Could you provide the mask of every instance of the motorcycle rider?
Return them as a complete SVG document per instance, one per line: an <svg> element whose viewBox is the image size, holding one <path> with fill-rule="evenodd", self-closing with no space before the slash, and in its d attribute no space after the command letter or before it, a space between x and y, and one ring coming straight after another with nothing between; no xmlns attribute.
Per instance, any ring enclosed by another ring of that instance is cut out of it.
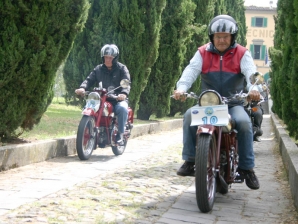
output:
<svg viewBox="0 0 298 224"><path fill-rule="evenodd" d="M249 80L250 76L257 71L250 53L246 48L236 43L236 39L238 28L236 21L231 16L225 15L219 15L212 19L208 27L208 35L211 42L201 46L190 61L189 65L184 70L180 78L177 83L177 87L174 91L174 97L176 100L181 99L182 95L190 89L192 84L200 75L201 79L201 90L212 89L218 91L222 96L229 97L230 95L243 90L244 80L248 83L248 89L252 88L249 95L251 100L260 101L260 94L254 86L252 86ZM253 169L254 165L253 138L252 126L250 120L243 106L242 102L233 102L233 104L229 104L229 113L235 121L238 139L239 157L239 165L238 169L241 179L245 179L246 185L252 189L259 189L259 181ZM191 109L188 109L184 115L183 126L183 142L182 159L186 161L177 172L177 175L184 176L194 176L194 167L197 126L190 126L191 122Z"/></svg>
<svg viewBox="0 0 298 224"><path fill-rule="evenodd" d="M253 140L259 142L261 141L260 136L262 136L263 132L261 128L263 117L264 112L262 106L259 102L252 101L250 104L251 108L251 116L255 117L254 118L253 128ZM263 76L260 72L256 72L252 77L251 75L251 80L250 78L252 84L255 84L255 80L254 77L260 76L264 77ZM262 84L258 84L260 85L257 85L258 90L262 96L263 98L265 97L261 94L267 89L264 90L264 85ZM246 107L245 109L247 109Z"/></svg>
<svg viewBox="0 0 298 224"><path fill-rule="evenodd" d="M120 86L120 81L127 78L130 82L130 74L126 66L118 61L119 51L118 47L114 44L105 44L101 50L101 54L102 64L97 65L82 84L81 83L80 88L75 90L75 94L82 95L86 92L84 91L89 88L95 84L102 82L102 87L108 90L108 91ZM106 99L113 104L114 111L117 116L118 120L118 129L117 142L120 143L123 141L123 136L125 125L127 119L128 113L128 96L130 91L130 87L126 88L119 87L121 88L116 89L113 94L117 95L117 99L111 97Z"/></svg>

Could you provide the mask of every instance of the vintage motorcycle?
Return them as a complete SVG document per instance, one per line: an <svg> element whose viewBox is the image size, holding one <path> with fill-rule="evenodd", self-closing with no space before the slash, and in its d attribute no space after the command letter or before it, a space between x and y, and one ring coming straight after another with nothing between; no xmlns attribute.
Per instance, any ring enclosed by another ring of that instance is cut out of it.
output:
<svg viewBox="0 0 298 224"><path fill-rule="evenodd" d="M228 98L223 97L217 92L213 90L207 90L202 92L199 97L193 93L185 93L187 98L193 98L198 101L198 105L192 108L192 119L191 126L198 126L197 130L196 145L195 168L195 177L196 199L198 207L204 213L211 211L214 204L216 192L223 194L228 194L229 186L234 183L243 183L244 179L237 173L238 163L238 151L237 132L235 129L235 124L228 112L228 103L235 100L240 100L245 103L249 94L241 92L234 95Z"/></svg>
<svg viewBox="0 0 298 224"><path fill-rule="evenodd" d="M120 155L124 152L133 127L133 110L128 106L128 118L125 127L125 131L123 137L123 141L120 143L117 142L118 126L117 118L113 112L113 105L106 99L109 97L117 98L117 96L113 95L113 91L121 87L126 89L130 84L129 80L124 79L120 81L120 86L113 89L109 91L102 87L102 83L99 83L99 87L95 87L92 92L85 91L85 96L87 96L86 104L82 112L83 115L78 127L77 135L76 140L76 147L78 156L82 160L88 160L90 157L93 151L98 146L103 149L106 145L110 145L114 154L116 155Z"/></svg>
<svg viewBox="0 0 298 224"><path fill-rule="evenodd" d="M257 137L262 136L263 132L261 128L261 127L256 126L254 121L255 119L254 115L253 114L259 110L262 110L261 105L261 103L265 102L265 100L261 94L261 97L260 101L252 101L247 103L247 105L244 105L244 108L251 120L251 122L253 126L253 130L254 142ZM258 141L260 141L259 139Z"/></svg>
<svg viewBox="0 0 298 224"><path fill-rule="evenodd" d="M255 119L254 115L258 110L262 110L261 112L263 115L264 111L263 113L262 103L268 101L268 88L265 82L264 81L263 75L261 73L257 72L257 73L251 76L251 82L255 83L257 79L258 83L264 82L263 83L258 85L261 86L257 89L261 90L260 95L261 93L260 100L258 101L245 101L244 108L251 120L252 126L253 124L253 129L254 141L261 141L257 138L263 134L261 127L257 126L256 126L254 121Z"/></svg>

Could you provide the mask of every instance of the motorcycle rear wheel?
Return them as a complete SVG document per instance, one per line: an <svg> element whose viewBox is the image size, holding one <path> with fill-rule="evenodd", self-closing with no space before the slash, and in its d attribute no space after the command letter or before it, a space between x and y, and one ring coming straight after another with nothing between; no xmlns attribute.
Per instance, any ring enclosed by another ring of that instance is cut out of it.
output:
<svg viewBox="0 0 298 224"><path fill-rule="evenodd" d="M76 141L76 146L78 157L82 160L88 160L96 146L96 133L94 130L95 125L95 121L93 117L87 116L83 116L80 122L78 129Z"/></svg>
<svg viewBox="0 0 298 224"><path fill-rule="evenodd" d="M197 138L196 150L195 163L195 177L196 197L197 205L201 212L206 213L212 210L214 204L216 192L216 140L214 135L204 134L200 134Z"/></svg>
<svg viewBox="0 0 298 224"><path fill-rule="evenodd" d="M111 141L113 141L115 144L111 146L113 152L115 156L122 155L124 153L127 143L127 139L124 135L123 139L123 143L121 144L116 143L116 137L118 132L118 128L115 124L113 128L112 127L111 138L112 138Z"/></svg>

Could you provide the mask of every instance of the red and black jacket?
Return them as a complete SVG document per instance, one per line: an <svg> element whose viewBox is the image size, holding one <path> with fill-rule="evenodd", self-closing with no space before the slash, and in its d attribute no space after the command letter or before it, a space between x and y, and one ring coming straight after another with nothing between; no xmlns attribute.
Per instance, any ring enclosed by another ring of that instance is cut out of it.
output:
<svg viewBox="0 0 298 224"><path fill-rule="evenodd" d="M217 51L212 43L208 43L198 48L203 60L201 76L201 90L211 89L216 91L220 93L223 97L228 97L243 90L245 80L245 76L241 73L240 62L247 49L244 47L236 43L221 54Z"/></svg>

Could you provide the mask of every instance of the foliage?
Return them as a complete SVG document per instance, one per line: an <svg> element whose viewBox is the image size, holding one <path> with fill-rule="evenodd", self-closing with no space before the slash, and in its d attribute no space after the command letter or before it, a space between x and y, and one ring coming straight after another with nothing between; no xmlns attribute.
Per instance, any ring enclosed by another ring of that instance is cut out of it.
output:
<svg viewBox="0 0 298 224"><path fill-rule="evenodd" d="M163 117L169 114L170 102L170 96L173 90L173 88L177 79L181 73L181 68L186 50L185 44L186 44L192 30L190 25L191 25L193 18L193 13L195 6L191 0L169 0L165 9L162 15L162 28L160 34L160 39L159 56L153 67L147 84L145 89L142 93L139 104L140 107L137 114L139 119L148 120L151 115L155 113L157 117Z"/></svg>
<svg viewBox="0 0 298 224"><path fill-rule="evenodd" d="M243 0L227 0L226 2L227 14L233 17L237 22L239 30L238 29L237 42L238 43L243 46L246 46L247 43L246 38L247 29L246 25L245 8L243 2Z"/></svg>
<svg viewBox="0 0 298 224"><path fill-rule="evenodd" d="M217 2L216 0L192 0L196 4L196 8L194 14L194 21L191 27L193 31L189 37L188 44L186 45L187 49L184 57L184 61L182 66L183 68L188 65L190 60L194 55L200 46L210 41L208 36L207 29L209 23L214 16L214 12ZM170 115L173 116L178 113L179 114L183 114L187 109L195 104L195 100L189 99L184 102L176 101L172 99L170 107ZM198 78L193 84L190 90L188 90L200 94L200 78ZM202 5L204 5L204 13L202 13ZM176 81L180 78L179 76Z"/></svg>
<svg viewBox="0 0 298 224"><path fill-rule="evenodd" d="M33 130L26 131L22 134L22 138L27 141L31 141L56 138L74 135L76 134L78 125L82 116L81 113L82 110L78 107L65 104L63 98L59 97L55 97L45 113L43 115L40 121Z"/></svg>
<svg viewBox="0 0 298 224"><path fill-rule="evenodd" d="M61 0L43 1L45 0L19 1L4 0L0 2L0 16L1 20L0 29L0 71L1 75L0 86L1 90L0 103L0 137L10 137L19 126L25 130L31 130L35 124L38 124L43 114L46 110L53 97L53 84L55 79L55 75L58 68L66 58L72 46L73 41L75 37L82 29L85 22L89 5L87 0Z"/></svg>
<svg viewBox="0 0 298 224"><path fill-rule="evenodd" d="M284 0L280 0L278 3L278 17L275 19L276 23L276 32L274 38L274 48L270 52L270 56L272 55L272 66L271 79L272 77L271 91L272 97L274 101L273 109L286 124L290 135L296 139L298 139L298 123L297 121L298 115L297 111L298 107L298 101L296 95L298 89L297 85L298 77L297 72L298 68L297 62L298 50L296 46L298 41L297 37L298 19L297 12L298 14L298 1Z"/></svg>

